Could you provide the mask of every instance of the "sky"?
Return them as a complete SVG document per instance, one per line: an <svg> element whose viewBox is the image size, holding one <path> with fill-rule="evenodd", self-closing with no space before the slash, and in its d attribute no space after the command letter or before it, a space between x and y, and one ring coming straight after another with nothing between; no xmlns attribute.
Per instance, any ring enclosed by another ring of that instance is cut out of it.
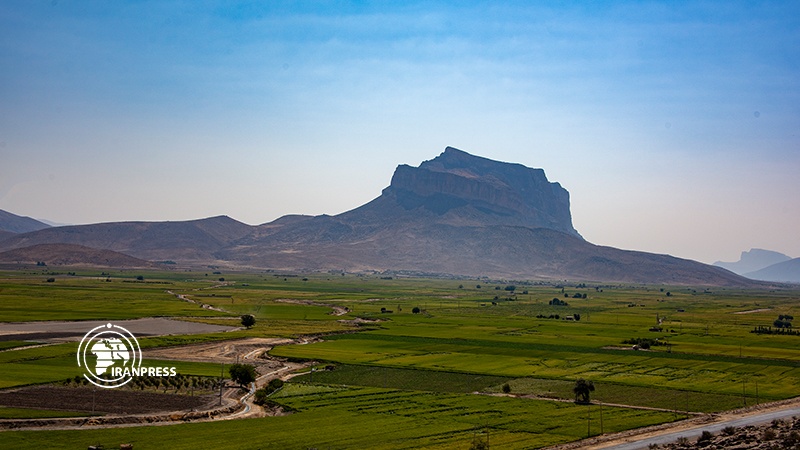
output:
<svg viewBox="0 0 800 450"><path fill-rule="evenodd" d="M3 0L0 13L0 210L66 224L138 220L187 220L224 214L248 224L262 224L287 214L339 214L379 196L398 164L418 165L452 146L483 157L541 168L570 192L573 225L589 242L710 262L737 260L744 249L763 248L800 256L800 2L715 1L359 2L321 1L137 1Z"/></svg>

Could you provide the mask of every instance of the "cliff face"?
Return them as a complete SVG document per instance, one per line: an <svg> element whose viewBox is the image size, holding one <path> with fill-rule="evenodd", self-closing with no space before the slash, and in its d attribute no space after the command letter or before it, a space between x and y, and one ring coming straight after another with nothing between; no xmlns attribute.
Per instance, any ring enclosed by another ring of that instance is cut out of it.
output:
<svg viewBox="0 0 800 450"><path fill-rule="evenodd" d="M579 237L572 224L569 203L569 193L557 183L548 182L543 170L530 168L517 164L504 163L474 156L459 150L449 147L434 160L424 162L417 168L406 165L398 166L392 178L391 185L383 191L383 196L391 198L406 210L423 209L442 217L441 223L457 224L459 219L471 224L481 221L484 226L498 224L551 229Z"/></svg>

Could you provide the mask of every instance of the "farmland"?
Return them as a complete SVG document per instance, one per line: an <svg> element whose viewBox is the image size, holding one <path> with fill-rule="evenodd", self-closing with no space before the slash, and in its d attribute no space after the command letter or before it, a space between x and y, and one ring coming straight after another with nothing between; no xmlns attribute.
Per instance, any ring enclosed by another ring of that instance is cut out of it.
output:
<svg viewBox="0 0 800 450"><path fill-rule="evenodd" d="M237 326L240 314L254 314L256 327L227 332L141 338L146 357L149 348L246 338L320 336L318 340L271 348L271 357L313 362L314 369L292 379L270 399L293 413L286 416L157 427L63 431L3 431L3 440L18 448L35 448L46 443L71 448L97 443L135 442L135 448L153 448L167 436L177 449L208 445L220 448L355 447L396 448L468 448L473 440L488 438L497 448L536 448L599 434L677 420L696 413L721 411L800 395L800 336L752 334L753 327L769 325L780 315L798 315L800 291L784 287L760 291L672 286L633 286L565 283L531 283L489 280L400 278L377 275L171 272L103 273L76 270L74 275L57 274L55 282L45 283L46 273L9 271L0 276L0 321L41 320L114 320L147 317L169 317L220 325ZM20 339L0 343L0 388L58 382L81 373L74 363L75 343L26 348ZM174 361L181 374L219 376L218 364ZM593 381L592 405L575 405L572 388L578 377ZM637 350L623 342L633 339L659 343ZM30 415L38 417L59 406L41 405ZM9 407L7 416L26 415ZM250 436L253 440L243 445L239 436Z"/></svg>

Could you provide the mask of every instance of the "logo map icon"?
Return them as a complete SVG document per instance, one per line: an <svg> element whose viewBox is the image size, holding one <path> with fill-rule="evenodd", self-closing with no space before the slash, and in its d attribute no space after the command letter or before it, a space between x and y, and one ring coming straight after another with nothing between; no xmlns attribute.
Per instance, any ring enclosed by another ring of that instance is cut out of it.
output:
<svg viewBox="0 0 800 450"><path fill-rule="evenodd" d="M129 330L117 325L108 323L96 327L86 333L80 342L77 355L78 364L84 371L84 377L94 385L103 388L115 388L120 387L131 381L133 374L138 373L142 363L141 350L137 339Z"/></svg>

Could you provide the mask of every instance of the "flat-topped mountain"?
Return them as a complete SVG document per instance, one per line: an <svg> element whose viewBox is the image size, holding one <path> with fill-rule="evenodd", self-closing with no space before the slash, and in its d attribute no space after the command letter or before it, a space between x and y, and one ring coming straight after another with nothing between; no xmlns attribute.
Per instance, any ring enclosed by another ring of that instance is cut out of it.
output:
<svg viewBox="0 0 800 450"><path fill-rule="evenodd" d="M441 155L416 167L401 164L395 171L390 186L383 191L382 197L408 211L421 209L438 216L436 222L458 226L471 225L483 226L492 225L524 226L530 228L547 228L577 236L577 232L572 225L568 191L556 183L549 182L542 169L532 169L519 164L504 163L475 156L449 146Z"/></svg>
<svg viewBox="0 0 800 450"><path fill-rule="evenodd" d="M712 265L724 268L740 275L743 275L763 269L769 266L791 260L790 257L782 253L770 250L753 248L749 251L742 251L739 261L733 262L716 261Z"/></svg>
<svg viewBox="0 0 800 450"><path fill-rule="evenodd" d="M448 147L441 155L416 167L399 165L389 184L376 199L355 209L333 216L286 216L261 226L249 226L224 216L184 222L128 222L53 228L13 236L0 241L0 251L44 243L72 243L94 248L109 249L147 260L172 260L182 264L227 264L233 266L290 270L399 271L522 279L564 279L585 281L703 285L751 286L759 284L728 271L689 260L599 246L585 241L572 226L568 192L557 183L548 181L543 170L482 158Z"/></svg>

